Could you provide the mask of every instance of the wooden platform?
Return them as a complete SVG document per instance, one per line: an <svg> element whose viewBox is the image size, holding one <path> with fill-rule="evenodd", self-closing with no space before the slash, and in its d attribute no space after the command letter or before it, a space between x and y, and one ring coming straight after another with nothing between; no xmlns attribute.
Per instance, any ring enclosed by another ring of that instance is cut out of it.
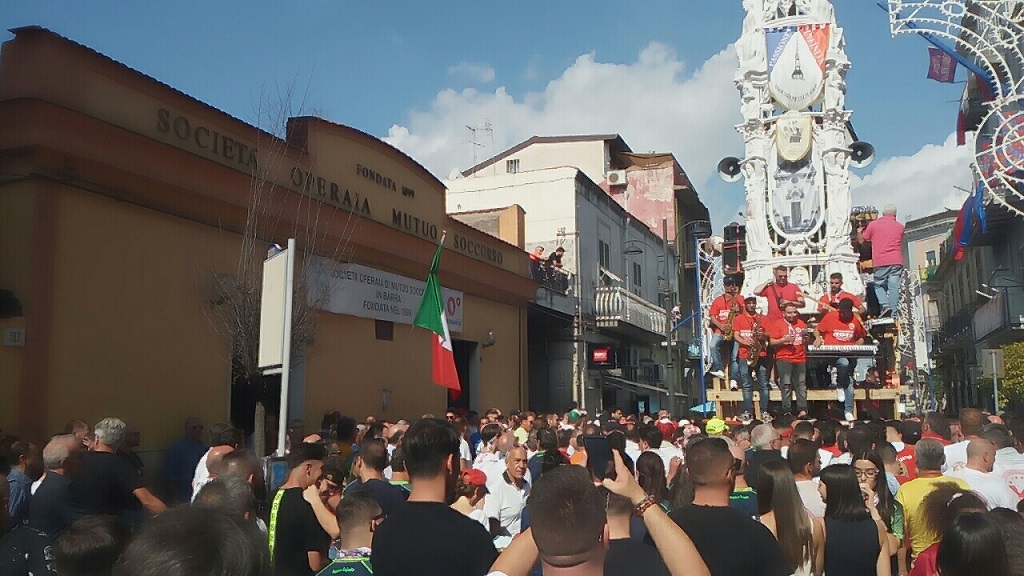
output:
<svg viewBox="0 0 1024 576"><path fill-rule="evenodd" d="M909 389L905 386L900 388L890 388L868 389L858 388L854 390L854 415L857 416L857 402L867 400L876 400L882 402L879 411L883 416L894 419L898 418L897 405L900 395L909 393ZM732 418L738 416L743 411L742 396L742 390L733 391L724 385L724 381L715 377L712 388L707 390L707 399L716 403L716 414L724 418ZM807 389L807 403L818 402L837 402L836 389ZM755 413L754 417L760 419L760 392L755 388L752 394ZM769 400L773 402L781 402L782 398L780 389L770 389ZM795 391L792 398L795 404Z"/></svg>

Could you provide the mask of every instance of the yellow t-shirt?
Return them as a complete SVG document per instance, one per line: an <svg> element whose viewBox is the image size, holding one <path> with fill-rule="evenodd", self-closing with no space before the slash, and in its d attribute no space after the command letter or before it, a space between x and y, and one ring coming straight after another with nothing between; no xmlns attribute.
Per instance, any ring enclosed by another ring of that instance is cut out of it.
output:
<svg viewBox="0 0 1024 576"><path fill-rule="evenodd" d="M529 432L523 428L519 427L514 431L514 435L519 444L522 445L526 444L529 438Z"/></svg>
<svg viewBox="0 0 1024 576"><path fill-rule="evenodd" d="M907 482L900 487L896 495L897 501L904 507L905 531L909 533L912 553L915 557L931 545L939 541L940 536L925 528L921 506L924 499L940 482L953 483L965 489L970 490L969 485L961 479L942 476L931 478L918 478Z"/></svg>

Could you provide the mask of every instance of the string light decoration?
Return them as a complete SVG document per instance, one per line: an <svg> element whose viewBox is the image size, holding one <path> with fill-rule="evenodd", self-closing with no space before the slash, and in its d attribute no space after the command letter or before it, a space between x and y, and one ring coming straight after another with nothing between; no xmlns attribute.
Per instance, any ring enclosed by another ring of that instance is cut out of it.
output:
<svg viewBox="0 0 1024 576"><path fill-rule="evenodd" d="M974 74L980 84L979 90L984 96L984 116L973 136L974 163L972 168L987 198L1023 218L1024 212L1014 204L1013 199L1024 204L1024 101L1024 52L1020 41L1024 38L1024 2L1017 0L888 0L891 33L895 36L902 34L917 34L948 52L950 47L960 56L956 59Z"/></svg>

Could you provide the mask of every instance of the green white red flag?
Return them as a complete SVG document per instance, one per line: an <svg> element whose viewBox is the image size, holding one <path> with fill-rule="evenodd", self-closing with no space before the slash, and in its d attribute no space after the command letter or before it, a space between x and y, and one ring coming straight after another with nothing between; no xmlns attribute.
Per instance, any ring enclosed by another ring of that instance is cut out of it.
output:
<svg viewBox="0 0 1024 576"><path fill-rule="evenodd" d="M450 390L451 397L456 400L462 392L455 364L452 343L438 277L439 266L443 247L444 235L433 257L422 300L413 324L436 334L432 347L432 380L437 384Z"/></svg>

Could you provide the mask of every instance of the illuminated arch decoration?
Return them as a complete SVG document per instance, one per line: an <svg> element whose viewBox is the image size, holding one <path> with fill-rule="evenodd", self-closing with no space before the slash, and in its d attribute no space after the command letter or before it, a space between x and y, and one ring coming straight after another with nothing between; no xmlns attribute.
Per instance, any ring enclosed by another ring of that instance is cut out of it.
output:
<svg viewBox="0 0 1024 576"><path fill-rule="evenodd" d="M891 34L917 34L949 54L978 78L987 97L985 115L973 137L975 160L973 168L979 186L987 193L985 197L1024 218L1024 212L1007 200L1010 195L1024 203L1024 77L1024 51L1021 43L1024 36L1024 2L1017 0L997 0L982 2L971 0L889 0L878 4L889 11Z"/></svg>

